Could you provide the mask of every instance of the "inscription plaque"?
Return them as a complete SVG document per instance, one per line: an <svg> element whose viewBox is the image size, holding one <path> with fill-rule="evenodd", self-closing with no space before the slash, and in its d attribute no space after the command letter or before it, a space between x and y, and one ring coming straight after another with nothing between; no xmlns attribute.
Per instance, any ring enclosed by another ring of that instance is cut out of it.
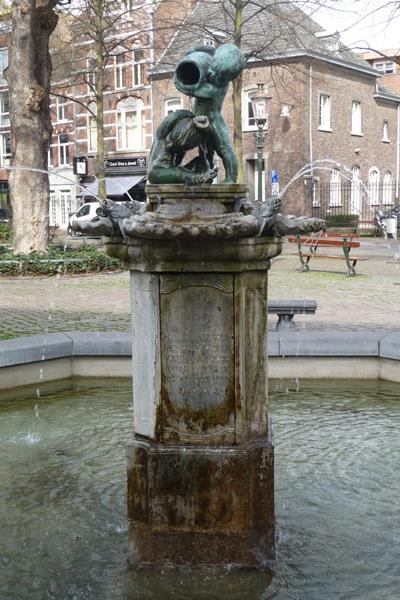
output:
<svg viewBox="0 0 400 600"><path fill-rule="evenodd" d="M233 302L233 275L209 275L195 274L161 278L160 292L161 296L161 353L163 420L163 437L195 442L198 434L216 437L221 441L221 436L227 441L233 439L234 425L234 355Z"/></svg>

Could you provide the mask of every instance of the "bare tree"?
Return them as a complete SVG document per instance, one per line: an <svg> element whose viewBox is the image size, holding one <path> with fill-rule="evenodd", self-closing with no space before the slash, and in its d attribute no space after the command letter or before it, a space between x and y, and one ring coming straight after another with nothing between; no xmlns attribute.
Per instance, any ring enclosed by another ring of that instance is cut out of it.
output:
<svg viewBox="0 0 400 600"><path fill-rule="evenodd" d="M78 10L71 11L70 34L67 47L58 51L56 59L59 67L55 73L55 79L60 78L65 80L65 91L57 85L57 94L76 102L87 110L96 124L97 140L97 172L99 184L98 195L100 202L106 200L105 165L104 114L104 94L112 88L105 68L120 60L124 63L125 56L129 54L136 45L148 46L147 38L150 28L146 5L141 1L119 4L112 0L82 0ZM83 85L87 92L87 96L79 99L70 94L71 89Z"/></svg>
<svg viewBox="0 0 400 600"><path fill-rule="evenodd" d="M46 250L48 241L49 185L47 171L47 153L52 130L50 118L50 107L49 96L51 72L51 62L49 50L49 39L57 24L56 1L14 0L12 4L12 28L10 62L5 74L10 90L10 118L13 149L12 156L12 171L10 175L10 196L13 214L13 230L14 250L19 253L42 252Z"/></svg>

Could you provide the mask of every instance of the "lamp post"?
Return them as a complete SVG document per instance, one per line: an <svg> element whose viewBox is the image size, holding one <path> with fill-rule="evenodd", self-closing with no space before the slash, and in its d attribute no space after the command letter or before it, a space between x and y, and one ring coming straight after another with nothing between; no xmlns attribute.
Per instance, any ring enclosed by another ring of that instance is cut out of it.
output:
<svg viewBox="0 0 400 600"><path fill-rule="evenodd" d="M251 100L254 118L257 126L257 130L255 134L258 162L258 181L257 200L261 202L262 200L262 174L263 152L266 134L265 129L264 130L266 124L268 127L268 105L271 98L265 91L263 83L257 83L258 87L257 91Z"/></svg>

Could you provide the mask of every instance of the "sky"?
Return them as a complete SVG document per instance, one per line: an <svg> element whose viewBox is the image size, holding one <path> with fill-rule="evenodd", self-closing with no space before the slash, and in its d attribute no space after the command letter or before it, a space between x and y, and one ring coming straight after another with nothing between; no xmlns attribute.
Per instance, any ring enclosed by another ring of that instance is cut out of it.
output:
<svg viewBox="0 0 400 600"><path fill-rule="evenodd" d="M371 48L380 50L389 49L400 49L400 0L331 0L327 6L319 10L313 15L314 19L328 31L338 30L341 34L342 41L348 46L355 49Z"/></svg>

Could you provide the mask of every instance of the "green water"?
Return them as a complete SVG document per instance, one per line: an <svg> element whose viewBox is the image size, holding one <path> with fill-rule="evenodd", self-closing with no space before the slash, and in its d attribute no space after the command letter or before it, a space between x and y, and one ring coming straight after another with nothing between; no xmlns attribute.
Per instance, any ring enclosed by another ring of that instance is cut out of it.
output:
<svg viewBox="0 0 400 600"><path fill-rule="evenodd" d="M272 384L270 405L274 420L276 476L277 559L272 573L237 572L220 569L206 569L157 572L132 572L126 565L127 535L125 497L125 445L132 428L131 389L128 383L114 381L98 390L82 382L75 389L46 395L33 390L29 398L1 401L0 408L0 600L83 600L190 599L369 600L398 600L400 596L400 513L399 509L400 487L400 387L384 383L336 382L288 384Z"/></svg>

